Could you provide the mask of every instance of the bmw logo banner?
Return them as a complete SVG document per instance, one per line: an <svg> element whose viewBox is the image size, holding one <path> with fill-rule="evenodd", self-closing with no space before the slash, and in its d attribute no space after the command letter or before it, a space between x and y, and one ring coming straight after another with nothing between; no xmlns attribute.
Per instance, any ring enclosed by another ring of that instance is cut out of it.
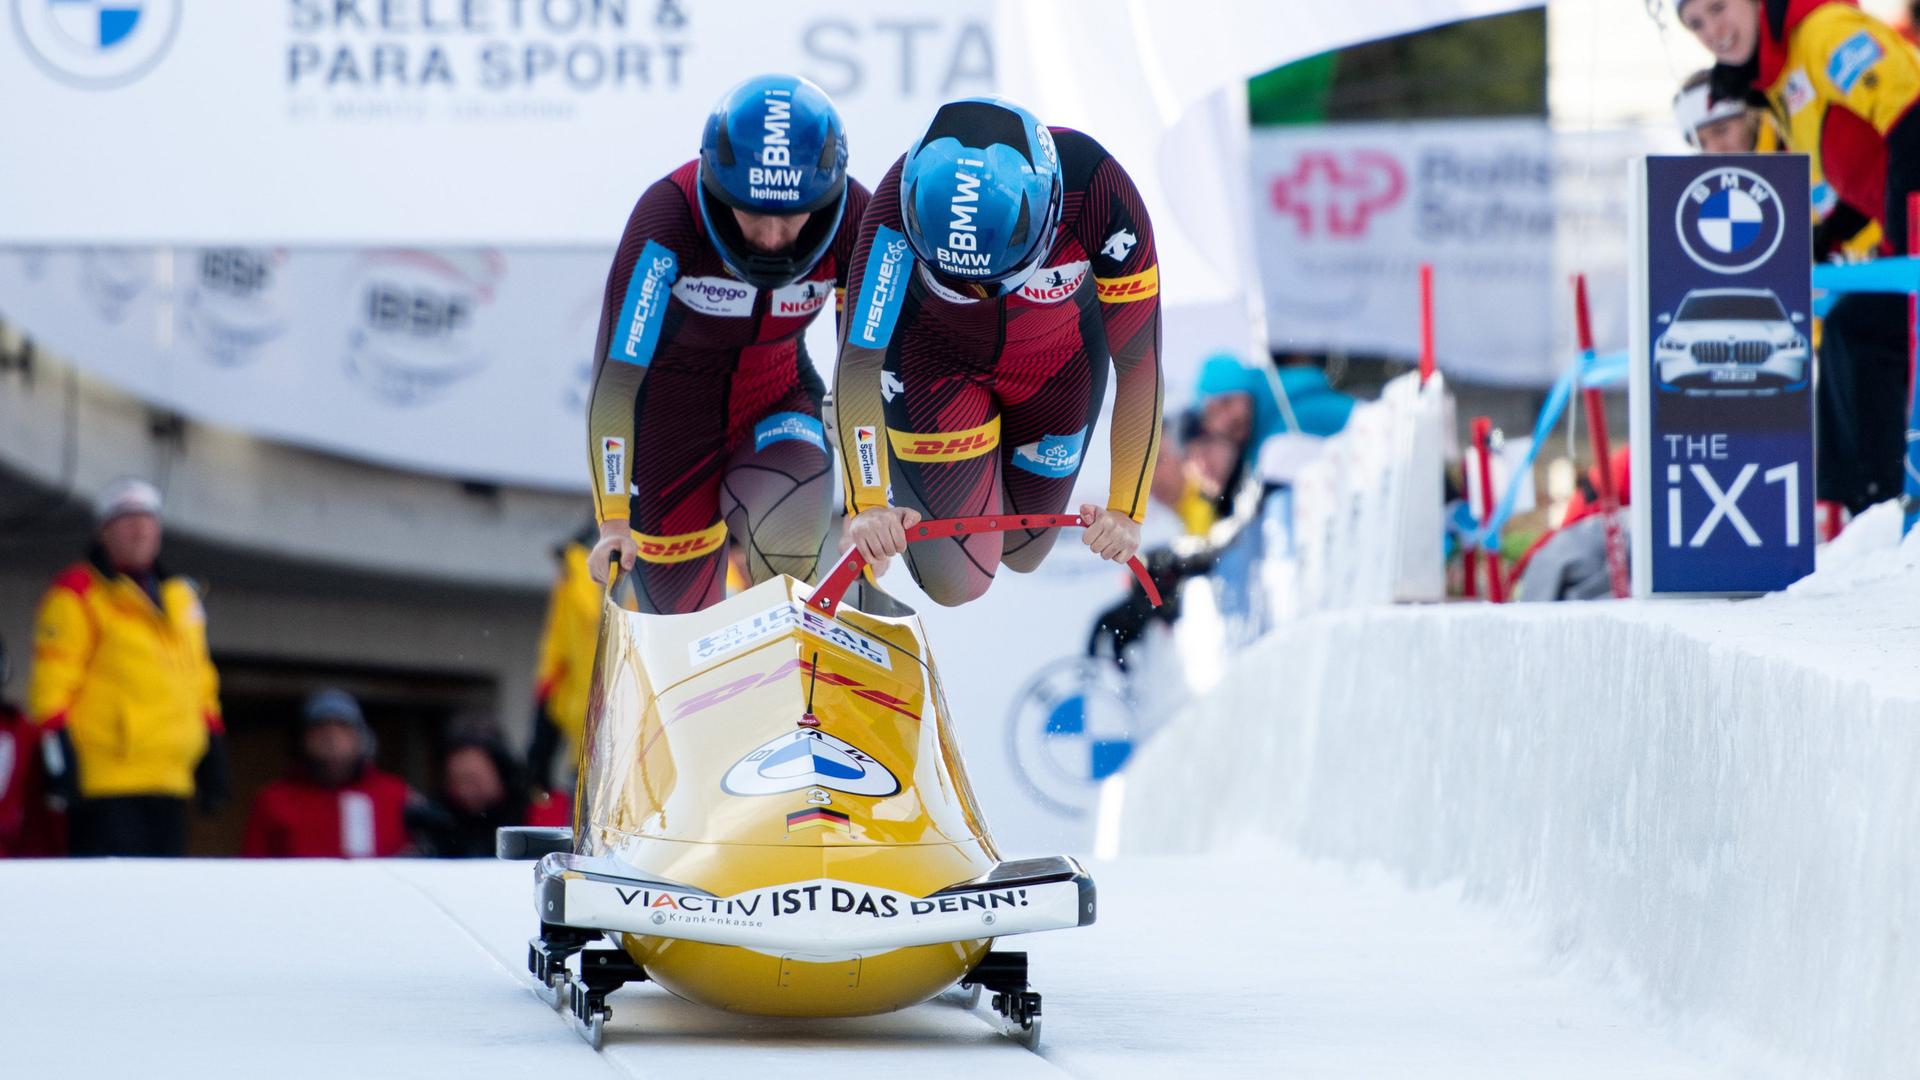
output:
<svg viewBox="0 0 1920 1080"><path fill-rule="evenodd" d="M1633 583L1636 594L1756 594L1781 589L1814 569L1813 330L1811 308L1811 226L1808 160L1803 154L1649 157L1635 165L1631 407Z"/></svg>

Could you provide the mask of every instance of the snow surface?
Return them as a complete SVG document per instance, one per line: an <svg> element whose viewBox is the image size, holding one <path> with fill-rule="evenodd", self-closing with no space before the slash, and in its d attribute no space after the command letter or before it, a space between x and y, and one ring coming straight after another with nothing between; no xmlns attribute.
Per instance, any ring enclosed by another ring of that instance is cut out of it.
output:
<svg viewBox="0 0 1920 1080"><path fill-rule="evenodd" d="M708 1077L836 1074L869 1077L1404 1077L1684 1078L1731 1075L1671 1041L1630 1006L1578 973L1551 971L1502 923L1447 890L1410 891L1381 874L1359 874L1286 856L1135 858L1091 867L1102 894L1102 920L1093 927L1009 940L1032 953L1035 986L1046 996L1041 1057L997 1035L988 1012L936 1001L884 1017L822 1021L768 1020L714 1012L642 985L615 992L607 1050L596 1056L534 993L523 960L533 921L529 864L417 862L0 862L0 1060L12 1076L275 1077Z"/></svg>
<svg viewBox="0 0 1920 1080"><path fill-rule="evenodd" d="M1750 601L1670 601L1378 609L1312 616L1283 626L1235 659L1221 685L1187 709L1129 763L1118 820L1118 851L1136 854L1219 854L1252 845L1291 850L1338 865L1379 868L1414 889L1452 889L1530 936L1536 956L1644 998L1650 1017L1673 1026L1682 1043L1731 1068L1796 1076L1913 1077L1920 1052L1920 740L1920 535L1902 543L1888 507L1864 514L1822 558L1820 571L1785 593Z"/></svg>

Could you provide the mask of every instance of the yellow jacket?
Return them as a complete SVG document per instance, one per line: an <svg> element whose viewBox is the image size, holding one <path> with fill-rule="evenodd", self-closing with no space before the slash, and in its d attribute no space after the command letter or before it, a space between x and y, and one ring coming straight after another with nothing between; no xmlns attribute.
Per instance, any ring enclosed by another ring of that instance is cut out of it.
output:
<svg viewBox="0 0 1920 1080"><path fill-rule="evenodd" d="M1821 173L1819 157L1810 157L1810 184L1812 219L1816 226L1831 216L1840 205L1840 199ZM1847 262L1861 262L1877 256L1883 234L1878 220L1871 220L1838 245ZM1772 115L1762 112L1763 122L1759 125L1754 150L1760 153L1789 152L1779 127Z"/></svg>
<svg viewBox="0 0 1920 1080"><path fill-rule="evenodd" d="M569 544L563 552L561 572L553 588L540 644L536 682L545 715L570 741L578 756L589 695L603 588L592 580L587 564L588 549L580 544Z"/></svg>
<svg viewBox="0 0 1920 1080"><path fill-rule="evenodd" d="M187 797L194 793L194 769L207 749L209 730L221 730L217 677L206 644L203 608L193 584L180 577L162 579L159 606L133 579L117 574L109 578L95 565L80 562L62 573L42 599L37 615L27 711L34 721L49 728L64 727L71 733L81 796L165 795Z"/></svg>
<svg viewBox="0 0 1920 1080"><path fill-rule="evenodd" d="M1764 90L1778 115L1784 118L1788 148L1812 155L1816 207L1842 201L1879 223L1883 216L1888 164L1888 134L1920 97L1920 52L1889 25L1846 2L1815 3L1805 0L1783 6L1774 0L1763 11L1756 86ZM1776 8L1785 13L1775 24Z"/></svg>

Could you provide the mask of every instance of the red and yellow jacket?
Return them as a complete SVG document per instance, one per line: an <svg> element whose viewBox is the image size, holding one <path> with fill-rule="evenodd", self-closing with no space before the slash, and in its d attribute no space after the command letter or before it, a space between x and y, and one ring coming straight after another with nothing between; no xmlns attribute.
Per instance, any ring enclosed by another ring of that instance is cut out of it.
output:
<svg viewBox="0 0 1920 1080"><path fill-rule="evenodd" d="M1838 200L1883 226L1895 225L1892 248L1904 249L1904 193L1911 185L1903 177L1919 167L1920 124L1901 125L1920 96L1920 52L1889 25L1861 11L1853 0L1762 0L1758 56L1744 68L1720 68L1716 73L1716 89L1729 74L1764 93L1784 124L1788 149L1810 154L1815 176L1826 180L1814 191L1815 209ZM1889 174L1894 175L1893 200L1889 199Z"/></svg>
<svg viewBox="0 0 1920 1080"><path fill-rule="evenodd" d="M134 580L83 561L62 572L42 599L36 618L34 653L27 708L30 718L45 729L67 728L73 742L81 796L165 795L187 797L194 793L193 770L207 749L209 732L222 730L217 677L207 649L204 612L194 586L184 578L164 577L157 586L158 602Z"/></svg>

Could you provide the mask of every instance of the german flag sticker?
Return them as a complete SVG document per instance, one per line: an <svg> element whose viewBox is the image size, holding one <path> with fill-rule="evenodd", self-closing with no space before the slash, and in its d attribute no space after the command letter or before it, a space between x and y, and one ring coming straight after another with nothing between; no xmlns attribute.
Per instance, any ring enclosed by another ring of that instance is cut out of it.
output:
<svg viewBox="0 0 1920 1080"><path fill-rule="evenodd" d="M849 815L824 807L810 807L786 814L786 826L789 833L807 829L818 828L850 833L851 828Z"/></svg>

